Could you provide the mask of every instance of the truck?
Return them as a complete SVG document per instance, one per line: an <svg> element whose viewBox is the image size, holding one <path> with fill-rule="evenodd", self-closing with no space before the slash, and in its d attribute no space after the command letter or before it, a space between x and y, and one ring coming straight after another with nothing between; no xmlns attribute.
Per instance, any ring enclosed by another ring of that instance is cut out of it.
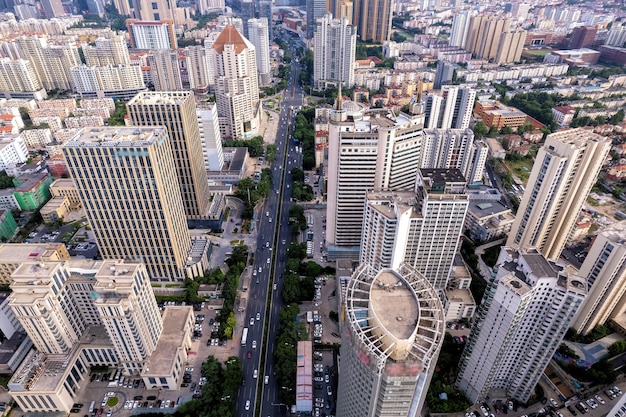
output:
<svg viewBox="0 0 626 417"><path fill-rule="evenodd" d="M246 346L247 343L248 329L246 326L243 330L241 341L241 345L244 346Z"/></svg>

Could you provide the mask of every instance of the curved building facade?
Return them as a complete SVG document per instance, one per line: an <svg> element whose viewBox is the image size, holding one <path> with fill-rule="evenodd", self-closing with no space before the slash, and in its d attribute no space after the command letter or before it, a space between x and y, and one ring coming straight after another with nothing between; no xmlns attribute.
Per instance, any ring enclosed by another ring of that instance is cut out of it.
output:
<svg viewBox="0 0 626 417"><path fill-rule="evenodd" d="M369 264L362 264L353 275L348 284L343 304L343 324L337 410L337 417L390 416L415 416L420 414L443 341L445 331L444 311L436 291L428 281L412 267L402 263L397 269L382 269L377 273Z"/></svg>

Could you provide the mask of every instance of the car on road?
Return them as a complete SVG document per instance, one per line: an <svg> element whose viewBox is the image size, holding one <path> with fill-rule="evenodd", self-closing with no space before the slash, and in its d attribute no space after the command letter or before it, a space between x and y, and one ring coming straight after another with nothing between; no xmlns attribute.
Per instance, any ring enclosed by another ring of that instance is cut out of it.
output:
<svg viewBox="0 0 626 417"><path fill-rule="evenodd" d="M247 358L250 359L252 355L252 353L253 352L249 351L247 353Z"/></svg>
<svg viewBox="0 0 626 417"><path fill-rule="evenodd" d="M245 407L245 409L246 411L250 409L250 400L246 400Z"/></svg>
<svg viewBox="0 0 626 417"><path fill-rule="evenodd" d="M329 376L327 373L325 376L325 382L328 383L329 383Z"/></svg>
<svg viewBox="0 0 626 417"><path fill-rule="evenodd" d="M251 317L249 323L250 326L254 325L254 319L255 318Z"/></svg>
<svg viewBox="0 0 626 417"><path fill-rule="evenodd" d="M258 311L256 315L256 320L259 321L260 319L260 314Z"/></svg>
<svg viewBox="0 0 626 417"><path fill-rule="evenodd" d="M599 395L595 395L596 400L601 404L606 404L605 400Z"/></svg>
<svg viewBox="0 0 626 417"><path fill-rule="evenodd" d="M264 384L268 384L269 380L269 376L266 375L264 379Z"/></svg>
<svg viewBox="0 0 626 417"><path fill-rule="evenodd" d="M324 379L321 377L315 377L314 380L316 382L324 382Z"/></svg>
<svg viewBox="0 0 626 417"><path fill-rule="evenodd" d="M327 392L328 396L331 396L332 394L332 390L331 386L327 386Z"/></svg>
<svg viewBox="0 0 626 417"><path fill-rule="evenodd" d="M558 404L553 398L549 398L550 403L553 407L558 408Z"/></svg>
<svg viewBox="0 0 626 417"><path fill-rule="evenodd" d="M255 380L258 376L258 370L256 369L254 369L253 373L253 377Z"/></svg>
<svg viewBox="0 0 626 417"><path fill-rule="evenodd" d="M256 349L257 345L256 341L253 341L252 344L252 348L255 349Z"/></svg>
<svg viewBox="0 0 626 417"><path fill-rule="evenodd" d="M276 290L277 288L277 284L273 284L273 290Z"/></svg>

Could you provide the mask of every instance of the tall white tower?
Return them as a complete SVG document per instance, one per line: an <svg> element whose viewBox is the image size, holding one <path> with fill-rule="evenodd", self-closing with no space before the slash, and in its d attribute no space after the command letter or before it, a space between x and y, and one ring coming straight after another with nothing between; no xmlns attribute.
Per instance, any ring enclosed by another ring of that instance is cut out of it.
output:
<svg viewBox="0 0 626 417"><path fill-rule="evenodd" d="M258 19L249 19L247 23L248 27L249 41L255 46L256 52L256 62L258 71L259 85L266 86L271 83L271 76L269 47L270 43L268 32L268 22L267 18L260 18Z"/></svg>
<svg viewBox="0 0 626 417"><path fill-rule="evenodd" d="M356 27L349 25L347 18L339 19L333 19L329 14L317 20L314 36L314 72L313 77L314 87L318 89L324 89L328 87L334 87L340 83L345 87L350 88L354 85L353 77L356 46Z"/></svg>

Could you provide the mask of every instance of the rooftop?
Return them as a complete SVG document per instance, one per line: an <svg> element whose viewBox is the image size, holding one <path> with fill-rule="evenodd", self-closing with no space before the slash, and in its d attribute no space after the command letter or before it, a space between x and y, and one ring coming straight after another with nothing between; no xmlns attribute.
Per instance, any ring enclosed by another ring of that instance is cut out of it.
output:
<svg viewBox="0 0 626 417"><path fill-rule="evenodd" d="M125 148L132 147L144 147L152 144L165 132L165 128L159 127L89 127L81 130L71 139L62 146L67 148L78 147L121 147Z"/></svg>
<svg viewBox="0 0 626 417"><path fill-rule="evenodd" d="M146 362L142 374L148 376L162 376L171 374L178 349L183 349L185 332L186 326L188 322L189 315L193 315L192 306L165 306L162 316L163 322L163 331L159 339L156 349Z"/></svg>
<svg viewBox="0 0 626 417"><path fill-rule="evenodd" d="M404 279L392 270L383 270L377 275L372 284L370 292L370 309L371 315L375 316L383 327L385 331L393 336L397 339L409 339L416 329L416 324L419 318L419 305L415 294L407 285Z"/></svg>
<svg viewBox="0 0 626 417"><path fill-rule="evenodd" d="M130 100L127 105L131 106L136 104L143 105L169 105L180 104L188 100L193 100L193 93L189 91L162 92L152 91L145 91L139 93Z"/></svg>
<svg viewBox="0 0 626 417"><path fill-rule="evenodd" d="M479 218L492 215L497 213L501 213L510 212L511 209L502 204L500 201L491 200L489 201L484 201L470 202L468 209L474 215Z"/></svg>
<svg viewBox="0 0 626 417"><path fill-rule="evenodd" d="M213 47L220 55L223 51L225 45L234 45L235 53L238 54L248 47L247 46L245 41L241 34L239 33L234 25L226 25L215 41Z"/></svg>
<svg viewBox="0 0 626 417"><path fill-rule="evenodd" d="M0 245L0 264L11 263L20 263L32 261L38 261L52 253L48 251L55 252L61 248L65 248L63 243L33 243L23 244L4 244Z"/></svg>

